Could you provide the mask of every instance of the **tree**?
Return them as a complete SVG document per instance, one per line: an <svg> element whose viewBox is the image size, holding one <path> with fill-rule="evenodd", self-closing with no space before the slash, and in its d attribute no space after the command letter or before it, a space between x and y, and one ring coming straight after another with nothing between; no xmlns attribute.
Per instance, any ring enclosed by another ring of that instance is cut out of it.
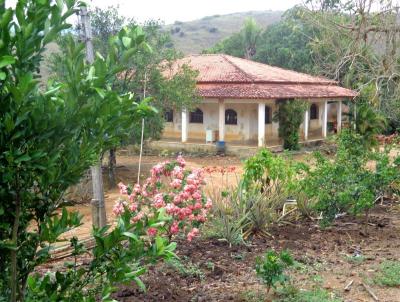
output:
<svg viewBox="0 0 400 302"><path fill-rule="evenodd" d="M367 91L370 95L369 104L384 114L390 122L393 128L400 127L400 111L398 97L400 91L399 78L399 42L400 27L398 23L399 12L396 4L392 1L365 0L359 1L323 1L310 1L303 11L301 18L306 23L319 28L321 35L310 44L313 52L315 61L320 73L341 82L345 86L358 90L362 95Z"/></svg>
<svg viewBox="0 0 400 302"><path fill-rule="evenodd" d="M315 69L312 54L311 43L317 38L319 33L317 29L306 23L300 18L302 9L298 7L293 8L293 9L286 11L280 21L269 26L261 33L256 46L257 52L253 60L263 63L302 72L314 73Z"/></svg>
<svg viewBox="0 0 400 302"><path fill-rule="evenodd" d="M279 137L283 139L283 149L296 150L300 149L299 142L299 130L300 126L303 121L304 113L308 108L308 104L306 101L289 99L291 100L280 100L278 111L275 112L274 119L277 122L279 122L279 127L278 131Z"/></svg>
<svg viewBox="0 0 400 302"><path fill-rule="evenodd" d="M130 54L126 62L127 67L113 83L112 89L125 93L129 92L133 93L136 102L141 103L146 97L157 110L157 113L146 117L145 124L144 139L153 138L158 140L163 129L163 115L165 110L186 108L191 108L199 99L196 92L196 82L197 72L184 65L178 71L169 77L169 69L174 61L181 56L170 46L171 40L170 34L162 32L160 21L149 20L144 23L141 34L146 36L147 47ZM119 15L117 8L112 6L105 9L95 8L91 10L91 24L93 31L94 48L104 56L109 52L108 41L114 33L124 27L135 26L135 21ZM140 143L141 133L141 120L132 121L130 129L130 136L123 140L123 143L130 143L135 144ZM108 171L110 187L115 186L116 149L112 148L109 153ZM60 53L52 56L51 69L56 73L57 77L63 77L61 68L64 54ZM59 44L63 44L62 38Z"/></svg>
<svg viewBox="0 0 400 302"><path fill-rule="evenodd" d="M93 64L87 65L83 51L84 46L69 38L64 64L65 76L62 82L51 80L46 87L39 87L37 71L43 59L42 54L47 44L55 40L62 31L71 27L65 20L78 11L75 0L55 1L44 1L29 0L18 1L15 8L6 8L3 1L0 6L1 21L0 78L0 96L2 105L0 111L0 220L0 295L12 301L24 300L27 278L35 267L48 259L52 245L62 233L79 224L79 217L75 214L64 213L59 219L56 211L63 206L63 194L69 186L77 183L82 175L103 151L119 144L119 135L145 108L133 102L132 94L120 93L111 88L119 73L125 70L129 55L136 52L143 46L144 36L137 27L121 31L118 36L110 41L112 51L104 58L98 54Z"/></svg>
<svg viewBox="0 0 400 302"><path fill-rule="evenodd" d="M256 55L257 50L256 45L261 33L261 29L253 18L247 18L240 31L234 34L218 43L213 47L202 52L207 53L223 53L242 58L251 59Z"/></svg>

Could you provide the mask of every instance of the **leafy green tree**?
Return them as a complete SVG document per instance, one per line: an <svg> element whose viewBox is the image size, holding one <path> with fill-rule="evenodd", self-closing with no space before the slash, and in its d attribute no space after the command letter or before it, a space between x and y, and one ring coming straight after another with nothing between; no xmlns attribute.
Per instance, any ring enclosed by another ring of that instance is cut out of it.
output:
<svg viewBox="0 0 400 302"><path fill-rule="evenodd" d="M157 113L146 117L145 124L144 139L160 139L164 124L164 111L172 109L179 110L184 107L191 108L199 99L196 90L196 82L197 72L185 65L172 75L169 70L173 62L180 57L176 50L170 47L172 37L167 33L163 32L159 21L150 20L145 22L139 34L146 36L146 47L142 47L139 51L130 53L126 61L126 70L120 73L119 77L113 82L112 89L125 93L133 93L136 102L140 103L145 99L150 100L150 104L157 109ZM134 20L119 15L117 8L112 6L105 9L95 8L91 10L91 25L93 32L93 42L95 50L106 56L109 51L108 42L113 34L125 27L136 26ZM133 120L130 128L130 136L123 139L123 143L140 144L142 124L140 120ZM50 67L59 79L63 77L63 63L64 52L52 55ZM108 165L109 184L112 188L115 184L116 148L110 148L109 153L109 160ZM59 41L61 47L65 43L64 38Z"/></svg>
<svg viewBox="0 0 400 302"><path fill-rule="evenodd" d="M118 36L110 41L112 51L104 58L98 54L91 65L87 65L83 51L84 46L71 39L67 44L65 60L65 75L63 81L50 81L46 87L40 87L38 79L38 70L43 58L42 54L47 44L55 40L62 31L71 27L66 21L68 17L76 13L79 8L74 0L57 1L23 0L17 2L16 7L6 9L4 1L0 3L1 27L0 69L0 96L2 105L0 111L0 221L0 296L12 301L23 300L29 274L40 264L48 259L50 250L61 234L80 224L78 215L64 212L59 219L57 212L63 205L63 194L69 186L77 183L83 174L99 157L102 152L119 144L121 134L139 114L149 109L134 102L131 94L114 91L111 86L121 71L125 70L131 54L139 50L144 42L144 37L137 28L121 31Z"/></svg>
<svg viewBox="0 0 400 302"><path fill-rule="evenodd" d="M261 29L253 18L247 18L244 23L240 31L234 34L218 43L213 47L202 52L207 53L223 53L242 58L251 59L256 55L257 50L256 46L261 33Z"/></svg>
<svg viewBox="0 0 400 302"><path fill-rule="evenodd" d="M282 18L279 22L269 25L261 34L256 44L257 52L253 60L263 63L302 72L314 72L314 63L312 55L311 42L318 36L318 32L316 28L302 21L299 17L302 9L297 7L285 12Z"/></svg>
<svg viewBox="0 0 400 302"><path fill-rule="evenodd" d="M281 100L277 111L274 116L274 120L279 123L278 133L279 137L283 139L283 145L284 149L294 150L298 150L300 148L299 141L299 130L300 126L303 121L305 112L308 108L309 104L305 101L291 99L293 100Z"/></svg>

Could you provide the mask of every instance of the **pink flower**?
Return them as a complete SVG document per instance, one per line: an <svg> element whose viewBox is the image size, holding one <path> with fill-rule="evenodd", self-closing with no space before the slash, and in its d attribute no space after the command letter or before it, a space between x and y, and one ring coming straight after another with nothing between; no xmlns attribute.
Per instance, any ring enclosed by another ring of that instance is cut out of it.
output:
<svg viewBox="0 0 400 302"><path fill-rule="evenodd" d="M182 184L182 180L177 178L173 180L170 184L171 187L175 189L176 189L180 188Z"/></svg>
<svg viewBox="0 0 400 302"><path fill-rule="evenodd" d="M139 184L135 184L133 188L133 192L137 194L139 194L141 190L141 188Z"/></svg>
<svg viewBox="0 0 400 302"><path fill-rule="evenodd" d="M125 210L125 203L122 201L117 201L114 206L113 209L113 211L114 215L118 216L122 214Z"/></svg>
<svg viewBox="0 0 400 302"><path fill-rule="evenodd" d="M172 176L174 177L182 180L184 177L183 168L179 166L175 166L172 172Z"/></svg>
<svg viewBox="0 0 400 302"><path fill-rule="evenodd" d="M138 204L133 202L133 204L132 202L129 206L129 210L132 212L136 212L138 208Z"/></svg>
<svg viewBox="0 0 400 302"><path fill-rule="evenodd" d="M177 221L174 221L170 228L170 233L173 234L177 234L179 231L179 225Z"/></svg>
<svg viewBox="0 0 400 302"><path fill-rule="evenodd" d="M147 233L148 235L153 237L154 236L157 234L157 229L155 228L150 227L149 229L148 227Z"/></svg>
<svg viewBox="0 0 400 302"><path fill-rule="evenodd" d="M187 235L187 240L190 241L199 234L199 230L197 228L193 228Z"/></svg>
<svg viewBox="0 0 400 302"><path fill-rule="evenodd" d="M132 223L135 223L142 219L144 217L144 213L143 212L139 212L136 216L132 218Z"/></svg>
<svg viewBox="0 0 400 302"><path fill-rule="evenodd" d="M194 206L194 209L197 210L202 208L202 204L200 202L196 202Z"/></svg>
<svg viewBox="0 0 400 302"><path fill-rule="evenodd" d="M177 158L177 160L176 160L181 167L184 168L186 164L186 162L182 156L180 154Z"/></svg>
<svg viewBox="0 0 400 302"><path fill-rule="evenodd" d="M165 208L166 208L166 210L167 214L172 215L176 214L177 212L178 210L179 212L179 207L175 206L176 205L172 203L168 203Z"/></svg>
<svg viewBox="0 0 400 302"><path fill-rule="evenodd" d="M119 185L118 186L120 190L120 194L122 195L126 195L128 193L127 190L127 186L125 185L121 182L117 184Z"/></svg>
<svg viewBox="0 0 400 302"><path fill-rule="evenodd" d="M201 200L202 196L200 192L199 191L195 191L192 195L193 199L197 200L197 201Z"/></svg>
<svg viewBox="0 0 400 302"><path fill-rule="evenodd" d="M163 194L161 193L159 193L154 196L154 200L153 204L157 209L161 208L165 206L165 202L163 198Z"/></svg>
<svg viewBox="0 0 400 302"><path fill-rule="evenodd" d="M206 209L210 209L211 208L213 204L211 199L209 198L208 198L206 203L205 206Z"/></svg>

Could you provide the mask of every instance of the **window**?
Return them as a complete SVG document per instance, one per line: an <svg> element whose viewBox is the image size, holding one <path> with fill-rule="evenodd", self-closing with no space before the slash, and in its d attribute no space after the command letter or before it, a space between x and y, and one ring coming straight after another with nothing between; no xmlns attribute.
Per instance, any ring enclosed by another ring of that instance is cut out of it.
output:
<svg viewBox="0 0 400 302"><path fill-rule="evenodd" d="M310 108L310 119L313 120L318 119L318 108L316 104L312 104Z"/></svg>
<svg viewBox="0 0 400 302"><path fill-rule="evenodd" d="M190 123L203 123L203 112L198 107L195 111L191 112L190 113L190 117L189 119Z"/></svg>
<svg viewBox="0 0 400 302"><path fill-rule="evenodd" d="M229 109L225 111L225 124L228 125L237 125L237 115L236 111L232 110L233 109Z"/></svg>
<svg viewBox="0 0 400 302"><path fill-rule="evenodd" d="M270 124L272 121L272 112L270 107L268 106L266 106L265 109L265 124Z"/></svg>
<svg viewBox="0 0 400 302"><path fill-rule="evenodd" d="M170 110L166 110L164 113L164 118L166 122L173 122L173 111L172 109Z"/></svg>

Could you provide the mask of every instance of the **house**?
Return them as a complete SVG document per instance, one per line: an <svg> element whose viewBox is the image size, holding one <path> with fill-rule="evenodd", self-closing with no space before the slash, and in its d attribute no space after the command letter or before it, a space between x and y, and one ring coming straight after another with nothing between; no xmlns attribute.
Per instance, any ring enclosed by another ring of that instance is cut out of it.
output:
<svg viewBox="0 0 400 302"><path fill-rule="evenodd" d="M342 101L354 98L356 94L354 91L338 86L336 82L325 78L313 76L223 54L207 54L205 55L191 55L177 61L170 69L173 74L181 65L186 64L199 71L197 82L198 93L202 97L202 101L194 110L170 111L165 114L166 123L162 138L165 141L199 144L217 140L226 142L227 145L253 146L275 146L281 144L278 134L278 123L272 120L280 100L289 99L301 99L310 102L309 111L305 113L303 123L301 127L301 141L321 140L327 137L329 120L339 132L342 125Z"/></svg>

